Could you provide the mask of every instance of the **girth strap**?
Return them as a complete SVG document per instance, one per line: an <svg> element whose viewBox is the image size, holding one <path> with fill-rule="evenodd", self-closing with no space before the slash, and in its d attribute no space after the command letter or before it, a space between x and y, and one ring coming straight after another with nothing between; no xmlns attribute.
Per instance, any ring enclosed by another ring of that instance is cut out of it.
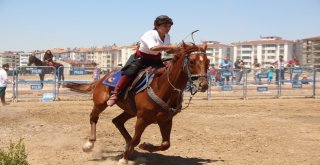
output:
<svg viewBox="0 0 320 165"><path fill-rule="evenodd" d="M164 109L164 110L169 111L170 107L166 104L168 103L166 103L156 95L151 87L149 86L147 89L148 96L156 103Z"/></svg>
<svg viewBox="0 0 320 165"><path fill-rule="evenodd" d="M170 108L167 103L166 103L156 95L151 87L149 86L147 89L148 96L156 103L164 109L168 115L167 120L168 120L173 117L173 115L177 113L177 112L180 107L178 108Z"/></svg>

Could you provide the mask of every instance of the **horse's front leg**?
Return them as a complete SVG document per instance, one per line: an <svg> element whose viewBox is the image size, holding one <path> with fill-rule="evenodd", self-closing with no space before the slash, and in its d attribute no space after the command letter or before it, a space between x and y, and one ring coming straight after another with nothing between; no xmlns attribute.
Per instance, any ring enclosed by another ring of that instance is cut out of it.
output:
<svg viewBox="0 0 320 165"><path fill-rule="evenodd" d="M134 135L132 139L126 148L125 152L124 153L124 158L118 161L123 162L127 162L127 161L133 150L135 146L137 146L140 142L141 136L145 129L150 123L146 122L142 117L138 117L136 122Z"/></svg>
<svg viewBox="0 0 320 165"><path fill-rule="evenodd" d="M39 74L40 82L41 86L41 90L43 88L44 74L42 72L41 74Z"/></svg>
<svg viewBox="0 0 320 165"><path fill-rule="evenodd" d="M94 142L96 141L96 125L98 121L100 113L105 109L107 105L105 104L101 104L103 105L94 105L93 109L90 115L90 119L91 129L90 134L88 140L83 146L82 148L84 152L88 152L92 150L94 146Z"/></svg>
<svg viewBox="0 0 320 165"><path fill-rule="evenodd" d="M147 151L151 152L162 151L167 150L170 146L170 137L172 126L172 119L170 119L165 121L159 122L158 121L158 125L159 125L162 137L162 142L160 146L155 146L152 144L148 143L144 143L140 145L139 144L139 149L140 148Z"/></svg>

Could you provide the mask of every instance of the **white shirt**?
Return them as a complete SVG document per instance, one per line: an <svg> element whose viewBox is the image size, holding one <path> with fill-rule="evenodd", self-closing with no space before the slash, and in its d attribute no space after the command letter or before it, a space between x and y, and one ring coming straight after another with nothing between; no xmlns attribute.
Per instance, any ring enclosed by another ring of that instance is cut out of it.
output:
<svg viewBox="0 0 320 165"><path fill-rule="evenodd" d="M160 53L162 51L155 51L149 50L152 48L156 46L163 45L170 45L170 36L169 34L165 34L165 36L164 41L162 41L157 31L155 30L151 30L144 33L144 34L141 38L140 43L139 50L144 53L149 54L156 55Z"/></svg>
<svg viewBox="0 0 320 165"><path fill-rule="evenodd" d="M8 81L7 72L2 68L0 68L0 87L6 87L8 83L10 83L9 79Z"/></svg>

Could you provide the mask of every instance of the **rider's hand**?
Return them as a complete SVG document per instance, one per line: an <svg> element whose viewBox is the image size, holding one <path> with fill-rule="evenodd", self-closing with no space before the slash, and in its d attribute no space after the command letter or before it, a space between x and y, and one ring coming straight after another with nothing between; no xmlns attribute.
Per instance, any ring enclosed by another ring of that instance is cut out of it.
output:
<svg viewBox="0 0 320 165"><path fill-rule="evenodd" d="M178 53L181 49L179 46L175 45L170 45L170 51L169 49L168 53Z"/></svg>

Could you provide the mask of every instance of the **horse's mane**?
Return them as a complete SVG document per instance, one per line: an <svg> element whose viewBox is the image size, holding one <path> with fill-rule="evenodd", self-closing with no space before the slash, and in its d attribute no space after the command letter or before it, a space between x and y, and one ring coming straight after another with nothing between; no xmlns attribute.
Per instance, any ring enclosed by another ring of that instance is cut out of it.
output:
<svg viewBox="0 0 320 165"><path fill-rule="evenodd" d="M34 58L36 64L37 63L43 65L44 65L44 62L40 60L40 59L33 55L29 56L33 58Z"/></svg>
<svg viewBox="0 0 320 165"><path fill-rule="evenodd" d="M186 53L190 53L196 51L206 51L204 50L200 46L193 44L195 43L190 42L184 43L186 42L183 42L179 44L179 46L181 49L180 51L174 54L173 55L172 61L173 63L177 61L178 60L180 56L182 56Z"/></svg>

